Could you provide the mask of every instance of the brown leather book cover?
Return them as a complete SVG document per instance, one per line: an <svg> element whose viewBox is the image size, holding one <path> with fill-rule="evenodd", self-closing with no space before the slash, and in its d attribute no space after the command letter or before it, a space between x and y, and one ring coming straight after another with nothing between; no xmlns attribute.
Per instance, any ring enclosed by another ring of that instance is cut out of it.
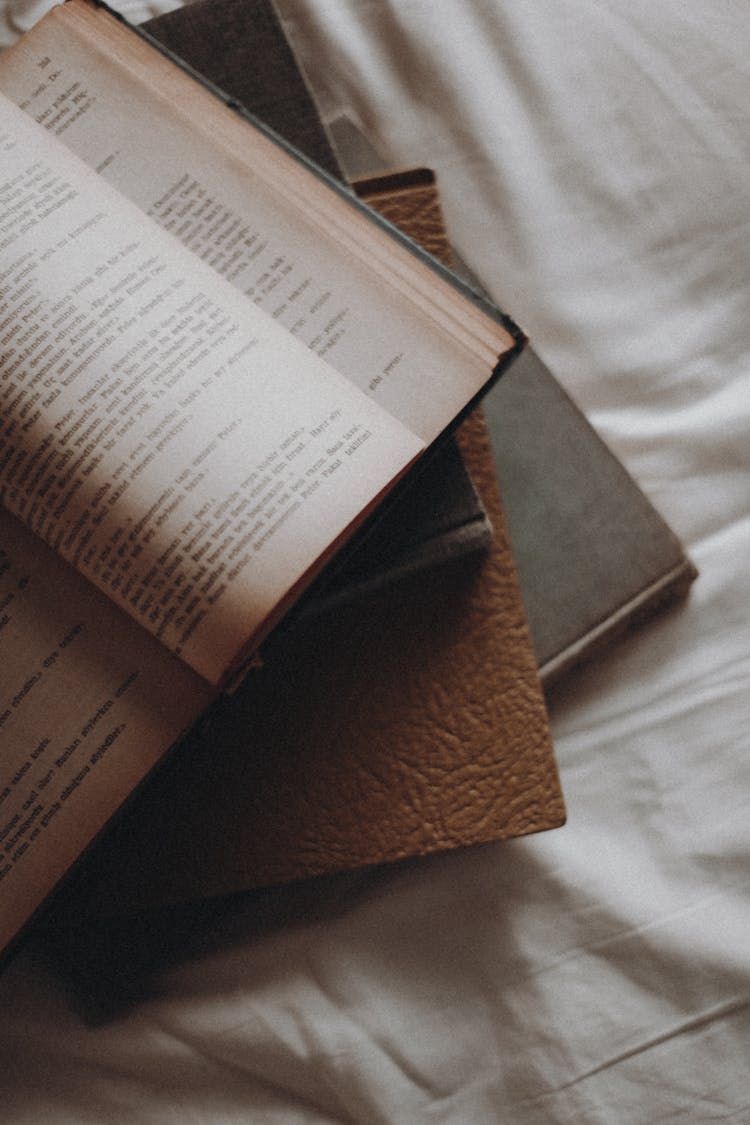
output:
<svg viewBox="0 0 750 1125"><path fill-rule="evenodd" d="M484 417L478 412L459 429L458 443L496 531L488 551L412 577L331 611L302 619L281 635L265 666L219 706L146 787L94 851L71 888L68 904L106 914L177 904L553 828L564 823L565 812L542 693L509 543ZM361 193L445 260L449 255L433 179L418 171Z"/></svg>
<svg viewBox="0 0 750 1125"><path fill-rule="evenodd" d="M483 419L476 415L463 426L459 441L496 527L496 535L489 552L409 578L368 598L297 624L281 641L268 664L218 708L137 797L81 869L75 901L104 914L177 903L553 828L565 822L564 806L540 686L507 537Z"/></svg>

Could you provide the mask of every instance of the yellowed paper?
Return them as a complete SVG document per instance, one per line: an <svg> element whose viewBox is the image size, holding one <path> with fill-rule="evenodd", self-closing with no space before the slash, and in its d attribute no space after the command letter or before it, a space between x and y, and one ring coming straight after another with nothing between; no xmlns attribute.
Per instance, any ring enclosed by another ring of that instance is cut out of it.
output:
<svg viewBox="0 0 750 1125"><path fill-rule="evenodd" d="M498 356L512 341L505 330L461 300L455 308L452 292L424 268L419 269L408 251L395 252L391 241L359 222L350 231L351 208L277 147L219 103L218 99L108 16L73 2L53 12L14 48L0 57L0 88L89 165L366 393L427 442L434 440L487 381Z"/></svg>
<svg viewBox="0 0 750 1125"><path fill-rule="evenodd" d="M258 640L275 609L421 450L423 444L311 352L120 197L52 138L3 98L0 119L0 282L0 322L4 325L1 398L5 430L0 440L0 495L3 505L207 680L218 684L244 645Z"/></svg>
<svg viewBox="0 0 750 1125"><path fill-rule="evenodd" d="M124 800L213 698L207 685L36 539L23 525L0 508L0 856L0 950L15 934Z"/></svg>

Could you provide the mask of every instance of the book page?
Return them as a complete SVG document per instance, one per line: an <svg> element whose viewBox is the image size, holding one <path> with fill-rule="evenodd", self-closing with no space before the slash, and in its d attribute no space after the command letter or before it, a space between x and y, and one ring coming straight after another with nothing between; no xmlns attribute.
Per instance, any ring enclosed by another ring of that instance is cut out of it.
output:
<svg viewBox="0 0 750 1125"><path fill-rule="evenodd" d="M506 330L461 299L429 269L366 222L349 229L352 208L192 79L106 14L72 2L56 10L0 60L0 85L24 110L275 319L428 442L433 441L487 382L500 354L513 343Z"/></svg>
<svg viewBox="0 0 750 1125"><path fill-rule="evenodd" d="M208 681L219 684L245 644L258 644L300 583L308 579L421 450L422 443L111 189L46 132L0 95L0 396L3 424L0 434L0 498L4 506Z"/></svg>
<svg viewBox="0 0 750 1125"><path fill-rule="evenodd" d="M124 800L186 728L212 700L208 686L43 545L22 524L0 508L0 872L0 950L13 937Z"/></svg>

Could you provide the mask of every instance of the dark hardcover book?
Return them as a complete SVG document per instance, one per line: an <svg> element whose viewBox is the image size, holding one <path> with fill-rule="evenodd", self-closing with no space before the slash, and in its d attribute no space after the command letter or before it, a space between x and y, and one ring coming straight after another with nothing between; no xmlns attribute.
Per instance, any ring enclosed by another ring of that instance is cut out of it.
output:
<svg viewBox="0 0 750 1125"><path fill-rule="evenodd" d="M681 543L539 357L529 347L484 401L509 530L540 673L546 685L608 645L613 638L687 592L696 572ZM303 74L270 0L200 0L195 4L148 22L148 31L309 156L350 182L369 181L388 170L367 140L346 116L323 126ZM423 504L415 489L413 521L418 510L428 523L433 512L439 520L440 487L425 487ZM400 521L397 513L378 539L386 551L389 537ZM458 269L476 289L482 286L459 262ZM352 571L341 582L356 582ZM473 518L467 508L466 527Z"/></svg>

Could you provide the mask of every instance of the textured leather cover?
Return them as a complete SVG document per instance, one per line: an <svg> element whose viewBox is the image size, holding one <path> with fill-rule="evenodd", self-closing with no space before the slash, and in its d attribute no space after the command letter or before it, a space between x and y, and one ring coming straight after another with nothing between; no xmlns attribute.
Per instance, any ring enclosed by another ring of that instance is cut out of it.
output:
<svg viewBox="0 0 750 1125"><path fill-rule="evenodd" d="M479 414L463 425L459 441L497 529L490 551L406 580L368 599L302 623L284 635L270 662L212 715L133 802L81 869L75 902L102 914L188 901L548 829L563 824L565 813L544 705L501 510L484 421Z"/></svg>
<svg viewBox="0 0 750 1125"><path fill-rule="evenodd" d="M541 688L508 539L485 421L479 411L458 430L458 443L496 531L489 551L413 577L313 619L303 619L280 638L267 663L232 698L225 700L146 788L100 844L79 876L73 902L106 913L173 904L549 829L564 823L565 812ZM448 260L436 188L419 174L361 191L412 235L428 230L433 251Z"/></svg>
<svg viewBox="0 0 750 1125"><path fill-rule="evenodd" d="M446 236L435 176L430 168L414 168L367 178L355 180L352 185L358 196L380 212L390 222L416 241L431 254L449 266L453 265L452 256Z"/></svg>

